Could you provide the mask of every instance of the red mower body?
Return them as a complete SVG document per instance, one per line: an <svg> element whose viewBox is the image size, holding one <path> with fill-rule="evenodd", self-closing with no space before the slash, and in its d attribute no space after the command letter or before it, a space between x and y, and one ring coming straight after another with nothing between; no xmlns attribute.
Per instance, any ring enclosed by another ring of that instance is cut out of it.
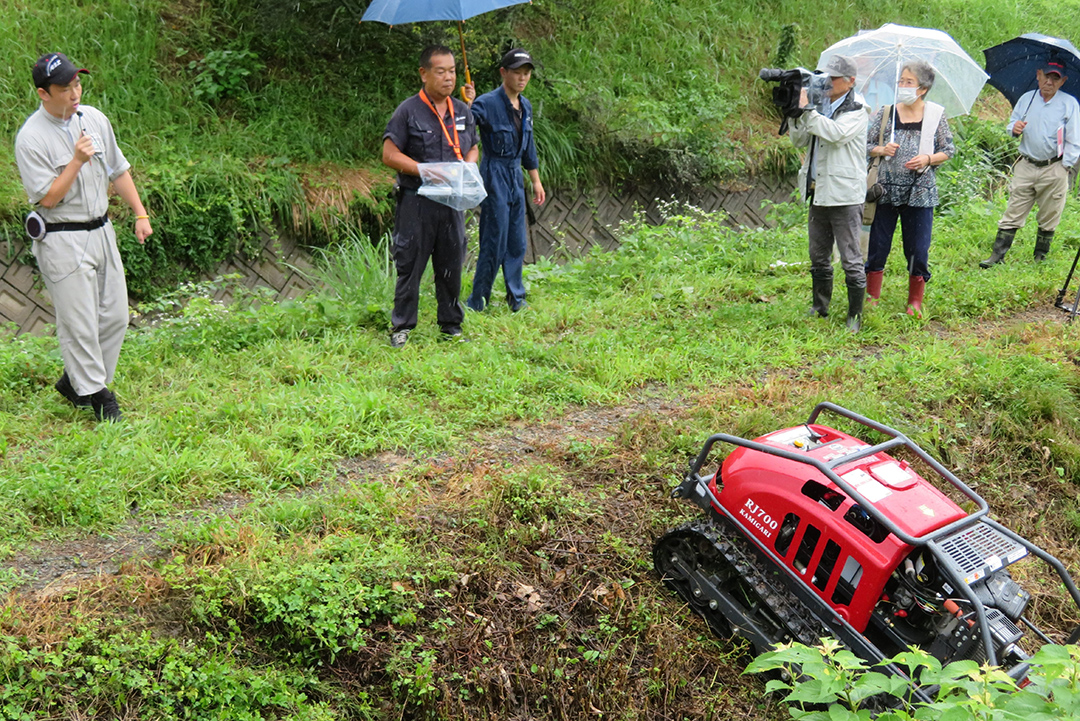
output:
<svg viewBox="0 0 1080 721"><path fill-rule="evenodd" d="M856 629L863 632L887 582L912 547L873 523L857 504L814 467L747 448L736 448L723 463L719 487L714 476L709 485L723 506L740 519L751 536L774 550L793 571L803 576L816 592ZM967 515L963 510L906 464L882 452L839 467L835 471L913 537L921 536ZM825 426L803 425L766 434L755 442L799 452L829 462L868 447L863 441Z"/></svg>
<svg viewBox="0 0 1080 721"><path fill-rule="evenodd" d="M1039 559L1057 576L1080 612L1080 591L1060 561L992 518L985 499L901 432L834 404L819 403L804 424L769 433L752 440L718 432L709 437L671 497L688 500L707 515L669 530L654 542L653 559L658 575L720 636L738 635L750 642L758 653L791 641L813 644L825 634L836 638L861 659L908 679L886 660L910 648L923 649L944 665L962 659L999 666L1019 683L1027 676L1031 649L1052 639L1025 614L1031 596L1012 575L1009 566L1029 556ZM874 445L815 421L826 410L885 437ZM719 444L735 446L715 474L704 473L711 452ZM1080 642L1080 625L1062 638L1065 643ZM932 478L926 479L902 458L908 458ZM931 697L915 685L912 692L923 701Z"/></svg>

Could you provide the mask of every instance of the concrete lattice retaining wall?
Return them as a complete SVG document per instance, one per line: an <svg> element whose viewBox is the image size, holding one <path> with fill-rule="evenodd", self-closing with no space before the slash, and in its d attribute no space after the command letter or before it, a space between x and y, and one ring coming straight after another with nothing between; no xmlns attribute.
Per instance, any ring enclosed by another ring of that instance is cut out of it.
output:
<svg viewBox="0 0 1080 721"><path fill-rule="evenodd" d="M17 261L29 249L20 243L6 249L0 243L0 324L15 323L19 333L44 334L55 319L48 294L33 268ZM273 288L279 300L296 297L309 288L310 284L296 269L301 270L312 267L306 251L290 238L284 236L278 239L265 238L257 256L250 258L244 255L236 255L206 277L212 278L229 274L239 274L242 278L241 283L250 288L261 286ZM228 300L229 289L220 289L217 294L217 300Z"/></svg>
<svg viewBox="0 0 1080 721"><path fill-rule="evenodd" d="M585 191L551 191L545 205L536 212L537 224L531 225L527 261L554 254L574 257L587 253L594 247L610 249L618 245L613 229L641 212L648 223L660 223L659 204L674 198L710 212L726 211L731 225L753 227L761 226L765 221L761 201L785 202L790 199L794 184L791 178L764 179L745 184L698 188L686 193L673 194L670 189L656 186L613 189L600 187ZM14 323L20 333L43 334L54 319L50 302L33 269L17 261L26 249L21 245L5 248L0 244L0 323ZM294 298L311 286L297 270L310 267L309 256L295 241L283 236L280 240L267 238L256 257L235 256L208 277L239 273L248 287L265 286L276 290L278 299ZM220 290L218 299L227 300L227 290Z"/></svg>
<svg viewBox="0 0 1080 721"><path fill-rule="evenodd" d="M612 231L621 223L632 219L637 212L643 213L647 223L659 224L662 220L658 205L673 200L682 201L709 212L725 211L732 226L759 227L765 223L765 213L761 209L761 201L788 202L795 187L795 178L758 178L751 183L745 183L695 188L689 192L673 193L670 188L659 186L631 187L618 190L602 187L582 192L550 194L544 206L537 211L537 222L530 231L528 262L560 250L574 257L587 253L594 245L608 250L619 244Z"/></svg>

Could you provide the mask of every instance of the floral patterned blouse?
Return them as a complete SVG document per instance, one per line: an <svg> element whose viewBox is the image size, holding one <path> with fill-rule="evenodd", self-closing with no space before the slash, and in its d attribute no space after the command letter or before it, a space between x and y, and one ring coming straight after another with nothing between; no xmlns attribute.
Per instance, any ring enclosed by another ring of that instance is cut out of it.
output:
<svg viewBox="0 0 1080 721"><path fill-rule="evenodd" d="M894 141L900 145L894 158L882 157L879 167L878 182L884 187L884 196L877 202L895 206L934 207L940 202L936 185L936 172L939 166L931 166L921 174L903 167L906 162L919 154L922 121L910 123L899 122L894 109L886 121L883 142L878 143L884 108L877 113L868 130L867 150L868 154L875 146L888 144L894 117L897 121ZM952 134L946 119L943 114L934 136L934 153L945 152L950 158L956 153Z"/></svg>

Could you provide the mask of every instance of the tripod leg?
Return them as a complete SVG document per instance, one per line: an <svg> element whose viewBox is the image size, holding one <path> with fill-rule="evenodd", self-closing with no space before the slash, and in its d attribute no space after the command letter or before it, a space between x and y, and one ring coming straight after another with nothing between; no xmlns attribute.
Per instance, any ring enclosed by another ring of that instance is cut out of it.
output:
<svg viewBox="0 0 1080 721"><path fill-rule="evenodd" d="M1055 307L1062 308L1062 303L1067 292L1068 287L1075 270L1080 259L1080 246L1078 246L1077 252L1063 286L1059 291L1057 298L1055 302ZM1075 317L1076 309L1075 302L1072 311L1072 312Z"/></svg>

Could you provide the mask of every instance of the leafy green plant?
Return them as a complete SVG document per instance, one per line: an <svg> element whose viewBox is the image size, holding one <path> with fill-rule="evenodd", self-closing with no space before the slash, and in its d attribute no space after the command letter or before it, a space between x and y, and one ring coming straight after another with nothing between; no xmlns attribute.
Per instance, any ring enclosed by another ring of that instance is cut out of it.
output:
<svg viewBox="0 0 1080 721"><path fill-rule="evenodd" d="M6 719L31 719L63 713L65 708L78 707L86 716L118 718L136 714L165 721L195 718L212 718L240 721L282 715L312 721L329 721L339 717L330 708L310 697L319 695L322 684L310 673L244 666L227 644L213 639L205 647L172 638L159 638L146 631L130 630L119 620L115 622L89 621L78 623L70 636L46 649L29 644L25 638L0 635L0 711Z"/></svg>
<svg viewBox="0 0 1080 721"><path fill-rule="evenodd" d="M798 23L789 23L781 28L780 34L775 53L772 57L772 68L786 69L791 58L797 49L798 41L799 27Z"/></svg>
<svg viewBox="0 0 1080 721"><path fill-rule="evenodd" d="M0 327L0 388L5 389L5 398L11 398L10 394L35 390L52 384L60 374L58 367L63 364L54 339L24 335L16 336L17 328L12 324ZM4 401L0 400L0 410Z"/></svg>
<svg viewBox="0 0 1080 721"><path fill-rule="evenodd" d="M502 500L511 508L514 518L523 523L539 524L545 519L559 518L585 511L568 493L568 485L555 468L548 466L532 466L511 472L504 478L505 488Z"/></svg>
<svg viewBox="0 0 1080 721"><path fill-rule="evenodd" d="M963 659L943 667L938 660L921 649L903 652L881 664L895 664L924 688L932 691L934 699L930 703L914 702L908 694L909 682L905 677L875 671L833 639L822 639L822 645L813 648L797 643L779 647L756 658L747 668L745 673L781 672L782 678L768 680L767 691L783 693L790 717L810 721L868 721L873 718L883 721L948 721L955 719L972 719L1071 718L1080 710L1080 650L1075 646L1046 645L1031 657L1030 682L1022 688L1001 669Z"/></svg>
<svg viewBox="0 0 1080 721"><path fill-rule="evenodd" d="M938 172L938 184L941 203L941 212L952 213L964 204L973 201L985 201L1006 185L1010 168L1016 156L1017 141L1005 132L1005 122L963 117L950 120L957 154Z"/></svg>
<svg viewBox="0 0 1080 721"><path fill-rule="evenodd" d="M396 276L391 255L392 238L389 233L374 242L353 225L345 225L342 240L332 246L318 251L318 261L314 268L299 270L312 282L326 291L328 296L340 299L345 306L362 313L356 320L363 325L381 329L386 328L393 301L393 290ZM333 307L327 298L325 308Z"/></svg>
<svg viewBox="0 0 1080 721"><path fill-rule="evenodd" d="M431 711L440 693L436 675L437 656L433 649L423 647L424 637L419 635L416 640L399 644L395 653L388 661L387 670L392 676L391 687L405 708L411 707Z"/></svg>
<svg viewBox="0 0 1080 721"><path fill-rule="evenodd" d="M201 59L189 61L188 68L195 73L193 96L212 103L235 97L248 90L250 81L256 78L266 67L259 58L258 54L248 49L230 50L231 49L209 51Z"/></svg>

